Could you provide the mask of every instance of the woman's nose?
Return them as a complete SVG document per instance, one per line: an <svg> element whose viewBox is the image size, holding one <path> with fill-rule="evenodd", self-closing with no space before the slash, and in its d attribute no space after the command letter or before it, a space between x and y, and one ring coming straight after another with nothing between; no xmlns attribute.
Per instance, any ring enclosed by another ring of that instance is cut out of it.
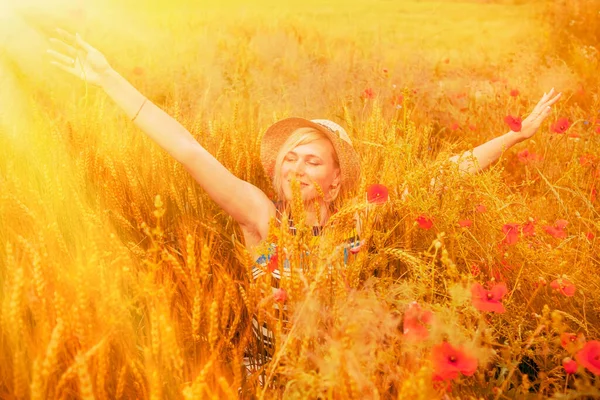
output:
<svg viewBox="0 0 600 400"><path fill-rule="evenodd" d="M305 167L304 168L304 163L300 160L299 160L295 163L293 171L297 174L296 175L300 176L304 175Z"/></svg>

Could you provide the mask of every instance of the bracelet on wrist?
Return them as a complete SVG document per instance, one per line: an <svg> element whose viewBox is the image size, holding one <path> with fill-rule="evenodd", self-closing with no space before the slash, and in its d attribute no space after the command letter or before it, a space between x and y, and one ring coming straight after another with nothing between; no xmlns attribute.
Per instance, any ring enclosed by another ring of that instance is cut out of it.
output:
<svg viewBox="0 0 600 400"><path fill-rule="evenodd" d="M141 105L134 117L133 117L131 121L134 122L136 118L137 118L148 99L146 98L144 98L144 100Z"/></svg>

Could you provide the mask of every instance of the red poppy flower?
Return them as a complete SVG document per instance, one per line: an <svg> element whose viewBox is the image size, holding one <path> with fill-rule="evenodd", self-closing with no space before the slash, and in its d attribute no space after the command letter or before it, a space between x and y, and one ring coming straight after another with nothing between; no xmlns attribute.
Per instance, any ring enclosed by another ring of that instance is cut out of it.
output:
<svg viewBox="0 0 600 400"><path fill-rule="evenodd" d="M581 349L586 342L585 337L582 333L577 334L573 333L563 332L560 337L561 346L570 353L573 353Z"/></svg>
<svg viewBox="0 0 600 400"><path fill-rule="evenodd" d="M560 118L551 126L551 130L556 133L561 134L565 133L570 126L570 123L568 119L563 117L564 118Z"/></svg>
<svg viewBox="0 0 600 400"><path fill-rule="evenodd" d="M600 126L596 127L595 133L596 132L598 134L600 134Z"/></svg>
<svg viewBox="0 0 600 400"><path fill-rule="evenodd" d="M479 213L483 213L487 211L487 210L486 206L482 204L478 204L475 208L475 210Z"/></svg>
<svg viewBox="0 0 600 400"><path fill-rule="evenodd" d="M460 227L470 227L472 225L472 221L468 219L463 219L465 220L459 220L458 223Z"/></svg>
<svg viewBox="0 0 600 400"><path fill-rule="evenodd" d="M428 230L432 228L433 224L433 220L429 218L422 214L416 218L416 221L420 227L421 228L425 230Z"/></svg>
<svg viewBox="0 0 600 400"><path fill-rule="evenodd" d="M600 375L600 342L595 340L586 343L584 347L576 355L576 359L579 364L583 366L591 372L596 375Z"/></svg>
<svg viewBox="0 0 600 400"><path fill-rule="evenodd" d="M587 232L586 234L586 238L590 241L592 241L595 237L594 233L591 232Z"/></svg>
<svg viewBox="0 0 600 400"><path fill-rule="evenodd" d="M583 154L579 159L580 165L585 166L592 165L596 159L597 158L593 155L589 154Z"/></svg>
<svg viewBox="0 0 600 400"><path fill-rule="evenodd" d="M399 96L394 96L392 99L392 104L395 105L399 105L403 104L404 98L404 96L402 95L397 95Z"/></svg>
<svg viewBox="0 0 600 400"><path fill-rule="evenodd" d="M389 196L387 187L381 184L371 184L367 189L367 201L370 203L377 204L379 205L385 203L388 199Z"/></svg>
<svg viewBox="0 0 600 400"><path fill-rule="evenodd" d="M563 332L560 337L561 342L561 346L566 349L568 344L575 341L577 337L578 336L574 333Z"/></svg>
<svg viewBox="0 0 600 400"><path fill-rule="evenodd" d="M573 374L577 372L578 366L577 362L569 357L567 357L563 359L562 364L567 374Z"/></svg>
<svg viewBox="0 0 600 400"><path fill-rule="evenodd" d="M520 225L516 223L508 223L503 226L502 230L505 235L506 235L503 242L508 245L512 245L516 244L519 238L519 229Z"/></svg>
<svg viewBox="0 0 600 400"><path fill-rule="evenodd" d="M455 122L450 125L450 129L454 131L458 130L460 126L459 125L457 122Z"/></svg>
<svg viewBox="0 0 600 400"><path fill-rule="evenodd" d="M461 347L456 348L444 341L442 344L434 346L432 349L432 359L434 374L442 380L451 380L457 378L460 372L461 373L466 376L472 376L476 371L478 364L478 360Z"/></svg>
<svg viewBox="0 0 600 400"><path fill-rule="evenodd" d="M137 66L133 68L133 72L134 74L140 76L138 75L143 75L144 71L145 70L141 67Z"/></svg>
<svg viewBox="0 0 600 400"><path fill-rule="evenodd" d="M510 96L515 97L517 97L519 94L520 93L518 89L512 89L510 92Z"/></svg>
<svg viewBox="0 0 600 400"><path fill-rule="evenodd" d="M564 220L557 220L554 226L545 226L542 228L546 231L545 232L556 238L562 239L566 238L567 235L564 229L568 223L568 221Z"/></svg>
<svg viewBox="0 0 600 400"><path fill-rule="evenodd" d="M472 301L473 305L480 311L501 313L505 313L505 308L501 302L502 298L507 292L507 288L505 283L496 284L491 290L486 290L480 283L476 283L471 287Z"/></svg>
<svg viewBox="0 0 600 400"><path fill-rule="evenodd" d="M560 219L555 221L555 226L560 229L564 229L568 224L568 221L563 219Z"/></svg>
<svg viewBox="0 0 600 400"><path fill-rule="evenodd" d="M566 232L563 230L557 228L552 226L545 226L542 228L546 231L545 232L556 238L562 239L566 237Z"/></svg>
<svg viewBox="0 0 600 400"><path fill-rule="evenodd" d="M504 121L508 124L511 131L516 132L520 132L522 128L522 120L520 117L516 117L509 115L505 117Z"/></svg>
<svg viewBox="0 0 600 400"><path fill-rule="evenodd" d="M473 264L471 267L471 272L472 276L477 277L481 272L481 271L478 265Z"/></svg>
<svg viewBox="0 0 600 400"><path fill-rule="evenodd" d="M574 294L576 290L576 288L574 284L565 278L558 278L550 283L550 287L558 291L562 294L568 297L572 297Z"/></svg>
<svg viewBox="0 0 600 400"><path fill-rule="evenodd" d="M531 152L527 149L524 149L524 150L518 153L517 155L520 162L526 164L530 162L539 161L543 158L542 157L535 153Z"/></svg>
<svg viewBox="0 0 600 400"><path fill-rule="evenodd" d="M522 228L522 234L525 236L534 236L535 234L535 221L529 221L523 225Z"/></svg>
<svg viewBox="0 0 600 400"><path fill-rule="evenodd" d="M469 128L471 131L475 131L477 128L478 127L474 124L470 124L469 127Z"/></svg>
<svg viewBox="0 0 600 400"><path fill-rule="evenodd" d="M530 153L528 149L525 149L518 153L517 152L517 156L520 162L525 164L528 163L529 159Z"/></svg>
<svg viewBox="0 0 600 400"><path fill-rule="evenodd" d="M287 293L284 289L278 288L273 294L273 299L277 302L283 303L284 302L287 300Z"/></svg>
<svg viewBox="0 0 600 400"><path fill-rule="evenodd" d="M376 95L373 89L369 87L364 90L361 96L362 97L368 99L374 99Z"/></svg>
<svg viewBox="0 0 600 400"><path fill-rule="evenodd" d="M411 302L404 314L403 325L403 333L406 338L413 341L421 341L427 339L429 333L427 329L427 325L431 325L433 317L432 311L423 310L417 302Z"/></svg>
<svg viewBox="0 0 600 400"><path fill-rule="evenodd" d="M278 255L277 253L272 256L271 257L269 261L267 266L267 270L270 272L277 270L278 266Z"/></svg>

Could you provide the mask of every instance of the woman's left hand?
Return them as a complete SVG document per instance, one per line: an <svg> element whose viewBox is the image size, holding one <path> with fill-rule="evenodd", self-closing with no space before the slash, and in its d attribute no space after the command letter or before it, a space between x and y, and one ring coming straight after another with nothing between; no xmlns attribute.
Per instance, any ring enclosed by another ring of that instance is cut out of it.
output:
<svg viewBox="0 0 600 400"><path fill-rule="evenodd" d="M529 139L531 137L536 133L542 122L551 114L551 106L557 102L560 98L562 93L558 93L556 96L552 97L554 93L554 88L552 88L549 93L545 94L535 107L530 115L522 121L521 130L519 134L523 140Z"/></svg>
<svg viewBox="0 0 600 400"><path fill-rule="evenodd" d="M56 33L62 37L59 39L50 37L50 41L58 50L48 49L47 52L52 58L51 64L81 79L97 86L101 86L106 78L113 70L103 54L83 40L78 34L73 35L68 32L61 29L56 29Z"/></svg>

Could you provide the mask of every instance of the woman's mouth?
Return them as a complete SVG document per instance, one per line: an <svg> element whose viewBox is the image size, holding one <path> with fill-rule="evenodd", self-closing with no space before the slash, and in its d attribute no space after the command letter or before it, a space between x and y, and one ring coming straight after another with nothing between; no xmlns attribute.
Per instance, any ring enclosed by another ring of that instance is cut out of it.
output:
<svg viewBox="0 0 600 400"><path fill-rule="evenodd" d="M306 187L310 185L308 183L300 182L299 182L301 187ZM288 182L291 186L291 181L289 180L288 181Z"/></svg>

